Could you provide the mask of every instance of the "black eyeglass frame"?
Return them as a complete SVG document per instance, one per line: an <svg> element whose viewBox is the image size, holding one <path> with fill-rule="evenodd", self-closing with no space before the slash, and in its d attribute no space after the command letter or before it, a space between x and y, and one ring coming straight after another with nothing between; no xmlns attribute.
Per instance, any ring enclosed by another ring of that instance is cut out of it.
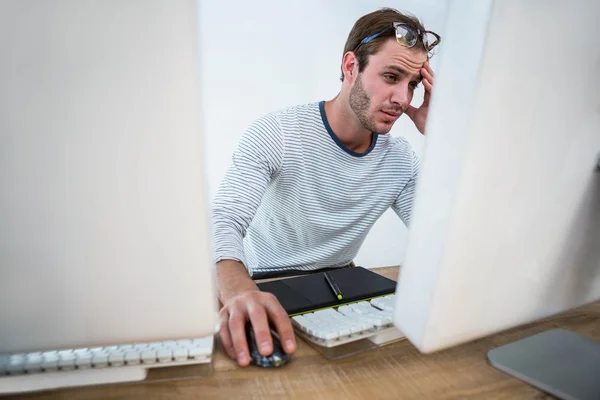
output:
<svg viewBox="0 0 600 400"><path fill-rule="evenodd" d="M410 48L414 47L418 41L419 36L429 57L433 55L432 50L441 42L441 37L436 33L432 31L423 31L416 29L405 23L399 22L395 22L382 30L372 35L366 37L358 44L354 50L355 53L361 45L366 44L390 30L395 30L396 41L401 45ZM428 34L434 35L435 39L431 45L428 41L426 35ZM406 37L406 33L412 33L414 38L409 41Z"/></svg>

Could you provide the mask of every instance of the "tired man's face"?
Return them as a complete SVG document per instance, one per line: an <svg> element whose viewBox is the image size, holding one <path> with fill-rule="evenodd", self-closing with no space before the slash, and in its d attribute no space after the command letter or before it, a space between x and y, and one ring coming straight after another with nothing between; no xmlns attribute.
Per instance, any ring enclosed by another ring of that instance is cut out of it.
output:
<svg viewBox="0 0 600 400"><path fill-rule="evenodd" d="M358 75L352 86L349 98L350 106L363 126L371 132L380 133L388 133L397 119L402 115L411 103L414 91L422 79L420 71L427 59L425 51L418 49L405 47L398 44L395 39L391 39L385 42L376 54L370 56L365 70Z"/></svg>

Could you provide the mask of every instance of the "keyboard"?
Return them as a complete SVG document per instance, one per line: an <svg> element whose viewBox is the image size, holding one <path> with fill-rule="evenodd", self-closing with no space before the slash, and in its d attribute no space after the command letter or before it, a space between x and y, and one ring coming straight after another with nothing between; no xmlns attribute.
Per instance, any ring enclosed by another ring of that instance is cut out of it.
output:
<svg viewBox="0 0 600 400"><path fill-rule="evenodd" d="M135 381L146 379L148 368L155 368L210 363L212 358L213 344L213 335L207 337L185 340L178 340L89 348L83 348L4 355L0 355L0 394L95 384Z"/></svg>
<svg viewBox="0 0 600 400"><path fill-rule="evenodd" d="M303 314L292 317L292 323L298 335L311 342L324 347L334 347L358 340L384 334L387 339L397 339L405 336L393 325L392 317L395 300L395 294L372 299L371 301L364 301L341 306L336 309L331 308Z"/></svg>

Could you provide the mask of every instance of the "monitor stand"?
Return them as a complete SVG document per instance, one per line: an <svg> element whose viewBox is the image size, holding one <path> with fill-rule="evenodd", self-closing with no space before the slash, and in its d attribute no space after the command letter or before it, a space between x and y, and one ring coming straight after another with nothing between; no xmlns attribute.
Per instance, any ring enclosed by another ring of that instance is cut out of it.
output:
<svg viewBox="0 0 600 400"><path fill-rule="evenodd" d="M561 399L592 400L600 400L600 344L584 336L563 329L554 329L499 347L488 352L488 360L492 366Z"/></svg>

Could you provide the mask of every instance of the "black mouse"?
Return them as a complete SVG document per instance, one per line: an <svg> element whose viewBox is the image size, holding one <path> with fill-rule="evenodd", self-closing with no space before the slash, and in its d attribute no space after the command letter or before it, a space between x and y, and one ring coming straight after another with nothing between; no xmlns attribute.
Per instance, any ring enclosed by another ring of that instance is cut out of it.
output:
<svg viewBox="0 0 600 400"><path fill-rule="evenodd" d="M250 323L246 324L246 336L250 354L250 362L261 367L270 368L281 367L290 360L291 356L284 352L280 341L280 337L274 329L270 328L271 335L273 346L273 352L268 356L262 356L259 351L254 331Z"/></svg>

